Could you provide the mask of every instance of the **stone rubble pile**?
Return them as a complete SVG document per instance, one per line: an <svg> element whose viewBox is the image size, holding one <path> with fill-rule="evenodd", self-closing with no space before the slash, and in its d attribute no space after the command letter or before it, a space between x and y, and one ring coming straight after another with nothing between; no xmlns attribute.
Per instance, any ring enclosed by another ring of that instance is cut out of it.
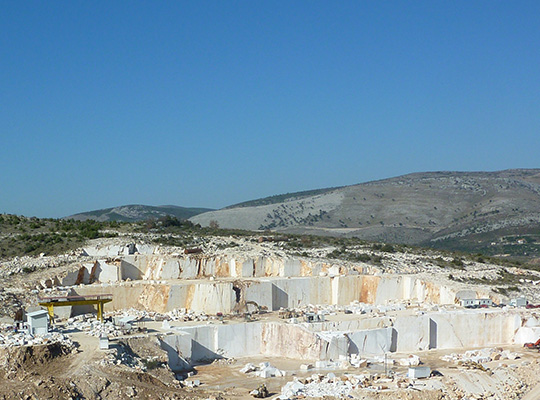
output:
<svg viewBox="0 0 540 400"><path fill-rule="evenodd" d="M146 371L147 369L146 365L140 358L135 356L127 351L123 346L117 346L109 350L108 350L106 355L100 362L101 366L114 365L123 365L135 370L140 371Z"/></svg>
<svg viewBox="0 0 540 400"><path fill-rule="evenodd" d="M215 316L210 316L203 312L197 312L183 308L179 309L175 309L166 313L152 312L154 311L139 310L131 308L107 313L107 317L112 317L118 320L118 319L131 317L135 321L178 321L182 322L191 321L206 321L218 318Z"/></svg>
<svg viewBox="0 0 540 400"><path fill-rule="evenodd" d="M4 260L0 265L0 279L3 278L18 274L32 272L45 269L53 268L70 264L84 261L91 258L86 256L81 255L80 251L73 251L72 253L54 256L47 256L43 254L39 256L17 256L9 260Z"/></svg>
<svg viewBox="0 0 540 400"><path fill-rule="evenodd" d="M361 315L365 314L384 315L390 312L402 311L413 306L418 312L423 312L420 310L435 311L439 311L454 306L446 306L418 303L413 303L409 300L399 301L392 303L384 304L372 304L364 303L356 300L345 306L337 305L317 305L309 304L308 306L282 310L298 316L302 316L311 313L327 316L330 315L337 315L338 313L353 314Z"/></svg>
<svg viewBox="0 0 540 400"><path fill-rule="evenodd" d="M68 319L65 328L69 330L76 330L81 331L91 336L98 337L104 336L113 337L117 337L123 334L125 332L120 327L108 321L104 322L103 323L95 319L95 315L89 314L85 314Z"/></svg>
<svg viewBox="0 0 540 400"><path fill-rule="evenodd" d="M508 350L503 350L500 348L485 348L483 349L466 351L465 353L459 354L453 353L441 357L442 360L463 365L467 363L475 363L481 365L492 361L503 360L514 360L521 357L519 354Z"/></svg>
<svg viewBox="0 0 540 400"><path fill-rule="evenodd" d="M298 318L307 314L314 314L321 316L337 315L338 313L353 314L384 314L395 311L401 311L407 309L408 302L400 302L392 304L378 305L363 303L355 301L346 306L334 305L315 305L311 304L301 307L280 310L280 312L291 318L294 323L301 322ZM418 308L426 308L429 306L418 306Z"/></svg>
<svg viewBox="0 0 540 400"><path fill-rule="evenodd" d="M388 389L392 380L387 378L383 378L377 375L351 375L347 374L337 378L334 373L328 373L327 375L315 374L306 379L296 378L283 386L281 393L277 398L283 400L292 399L297 397L312 398L320 398L326 396L330 396L339 398L346 396L353 390L363 388L375 390L381 390Z"/></svg>
<svg viewBox="0 0 540 400"><path fill-rule="evenodd" d="M74 344L70 338L62 333L53 331L46 334L33 336L26 332L20 331L19 332L11 330L3 330L0 334L0 348L4 348L22 346L31 346L47 344L59 343L68 348L73 348Z"/></svg>
<svg viewBox="0 0 540 400"><path fill-rule="evenodd" d="M145 321L163 321L163 328L170 328L169 321L206 321L217 318L213 316L209 316L204 313L198 313L184 309L171 311L165 314L161 313L135 309L131 308L126 310L121 310L107 313L107 321L101 322L96 319L94 314L85 314L76 316L68 319L65 328L84 332L89 335L97 337L105 336L112 337L116 337L133 332L134 323Z"/></svg>
<svg viewBox="0 0 540 400"><path fill-rule="evenodd" d="M216 316L210 316L202 312L197 312L183 308L179 309L175 309L164 314L165 318L174 321L207 321L210 319L216 319Z"/></svg>
<svg viewBox="0 0 540 400"><path fill-rule="evenodd" d="M106 312L107 318L111 318L117 320L124 318L129 318L133 321L152 320L157 321L162 320L162 314L155 312L143 310L134 309L133 307L128 309L124 309L113 311Z"/></svg>
<svg viewBox="0 0 540 400"><path fill-rule="evenodd" d="M246 373L254 373L254 375L263 378L277 377L281 377L286 376L286 372L279 369L271 365L267 362L263 362L256 366L251 363L246 364L239 372Z"/></svg>

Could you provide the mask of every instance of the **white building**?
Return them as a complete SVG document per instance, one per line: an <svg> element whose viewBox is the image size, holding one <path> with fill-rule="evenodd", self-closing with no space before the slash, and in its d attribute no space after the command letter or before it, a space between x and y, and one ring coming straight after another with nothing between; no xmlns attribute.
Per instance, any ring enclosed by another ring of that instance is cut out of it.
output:
<svg viewBox="0 0 540 400"><path fill-rule="evenodd" d="M490 299L461 299L461 306L465 307L478 306L486 305L487 306L492 306L493 304L492 300Z"/></svg>

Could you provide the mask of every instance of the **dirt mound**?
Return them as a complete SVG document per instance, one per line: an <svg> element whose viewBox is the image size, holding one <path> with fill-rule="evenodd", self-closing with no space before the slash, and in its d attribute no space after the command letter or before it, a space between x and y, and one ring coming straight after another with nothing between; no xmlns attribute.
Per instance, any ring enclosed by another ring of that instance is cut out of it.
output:
<svg viewBox="0 0 540 400"><path fill-rule="evenodd" d="M60 343L52 343L52 344L6 348L0 350L0 367L5 371L15 372L20 371L32 372L33 371L43 371L45 366L51 366L57 359L62 358L70 354L73 349Z"/></svg>
<svg viewBox="0 0 540 400"><path fill-rule="evenodd" d="M0 399L90 399L94 400L102 399L123 400L127 398L148 399L160 398L174 400L205 398L203 393L194 393L192 389L182 389L181 384L175 380L172 372L163 366L156 366L147 372L134 370L124 365L100 365L87 354L88 348L71 355L71 348L58 343L44 345L17 347L0 349ZM150 341L145 345L142 340L129 340L138 351L149 350L157 344ZM77 369L78 361L82 362L82 366Z"/></svg>

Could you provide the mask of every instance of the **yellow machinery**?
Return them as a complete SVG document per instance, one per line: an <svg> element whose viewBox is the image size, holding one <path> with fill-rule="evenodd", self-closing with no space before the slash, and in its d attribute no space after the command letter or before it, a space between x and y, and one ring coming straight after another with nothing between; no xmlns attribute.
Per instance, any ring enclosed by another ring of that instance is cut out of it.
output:
<svg viewBox="0 0 540 400"><path fill-rule="evenodd" d="M47 308L51 323L54 322L54 307L65 306L92 305L97 305L97 319L103 323L103 314L104 304L112 301L112 294L103 294L101 295L73 296L55 297L47 297L39 299L39 305Z"/></svg>

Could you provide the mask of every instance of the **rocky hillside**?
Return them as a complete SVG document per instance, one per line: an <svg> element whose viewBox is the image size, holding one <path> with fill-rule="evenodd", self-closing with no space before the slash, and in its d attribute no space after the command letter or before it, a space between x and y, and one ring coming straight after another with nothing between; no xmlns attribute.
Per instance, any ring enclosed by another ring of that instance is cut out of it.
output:
<svg viewBox="0 0 540 400"><path fill-rule="evenodd" d="M66 219L84 220L109 221L119 221L132 222L158 218L166 216L171 216L183 220L205 212L211 211L211 209L203 208L188 208L170 205L164 206L125 205L117 207L91 211L81 213L66 217Z"/></svg>
<svg viewBox="0 0 540 400"><path fill-rule="evenodd" d="M484 241L502 240L498 232L507 235L523 233L540 233L540 169L522 169L491 172L442 172L416 173L388 179L316 192L312 195L287 195L283 201L275 202L277 195L268 201L264 199L255 201L253 206L245 205L204 213L191 218L192 222L205 226L214 220L223 228L238 228L250 230L271 230L283 232L324 235L351 236L386 242L399 242L412 244L429 243L436 244L484 234Z"/></svg>

